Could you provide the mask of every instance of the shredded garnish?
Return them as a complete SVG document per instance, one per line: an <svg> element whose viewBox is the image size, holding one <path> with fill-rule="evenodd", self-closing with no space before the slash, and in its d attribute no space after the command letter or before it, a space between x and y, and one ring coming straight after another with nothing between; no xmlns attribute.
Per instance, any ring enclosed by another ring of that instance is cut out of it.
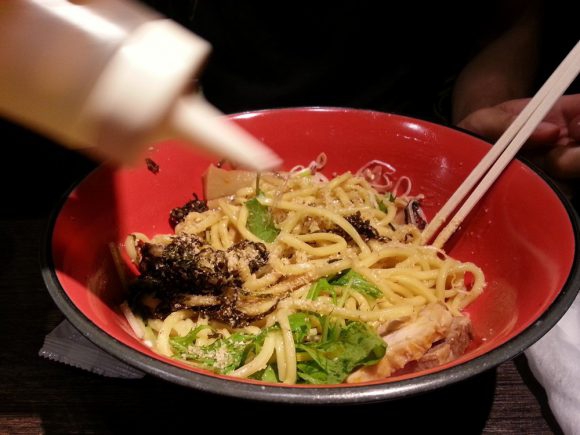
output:
<svg viewBox="0 0 580 435"><path fill-rule="evenodd" d="M390 164L380 160L372 160L359 169L356 173L356 175L366 180L377 192L382 193L389 191L393 184L392 180L389 176L393 175L397 170Z"/></svg>
<svg viewBox="0 0 580 435"><path fill-rule="evenodd" d="M289 172L291 174L304 173L310 175L314 175L318 174L320 170L324 168L327 162L327 155L324 153L320 153L315 160L311 161L307 166L299 165L294 166ZM315 179L322 181L328 181L327 177L321 174Z"/></svg>
<svg viewBox="0 0 580 435"><path fill-rule="evenodd" d="M401 176L395 183L392 189L392 195L396 197L405 197L409 195L411 191L412 185L412 183L409 177L405 176ZM399 189L403 186L405 185L406 182L406 188L399 193Z"/></svg>
<svg viewBox="0 0 580 435"><path fill-rule="evenodd" d="M365 164L356 172L356 176L363 178L379 193L390 193L390 197L396 197L409 198L412 188L412 183L410 178L406 176L400 176L395 182L394 175L397 171L395 167L388 163L380 160L372 160ZM423 196L414 198L420 200Z"/></svg>

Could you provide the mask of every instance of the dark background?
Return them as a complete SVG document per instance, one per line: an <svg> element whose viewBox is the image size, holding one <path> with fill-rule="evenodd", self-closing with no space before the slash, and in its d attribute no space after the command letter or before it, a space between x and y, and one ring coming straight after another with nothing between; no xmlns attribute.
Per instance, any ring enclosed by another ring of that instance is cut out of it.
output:
<svg viewBox="0 0 580 435"><path fill-rule="evenodd" d="M462 383L423 396L387 403L345 408L285 407L227 399L182 388L149 376L137 381L107 379L37 357L44 336L62 320L62 316L51 300L42 281L38 260L49 214L70 185L95 167L95 163L9 121L0 120L0 136L4 153L0 166L0 340L0 432L101 433L197 430L200 426L212 430L238 430L247 426L255 430L272 430L266 423L274 419L302 431L341 429L347 420L365 431L369 424L387 432L399 427L408 430L443 430L454 433L550 433L559 431L547 406L543 391L531 376L523 357ZM313 105L347 106L398 112L443 123L448 122L449 91L460 65L475 51L468 37L489 19L485 5L475 2L466 13L473 15L473 27L449 17L457 9L452 3L437 3L437 8L416 19L415 5L380 6L367 22L368 2L332 2L339 9L330 9L329 2L273 2L197 1L148 1L153 5L213 41L214 53L200 84L207 97L225 112L274 107ZM542 83L579 37L573 13L562 13L556 1L546 12L547 25L538 83ZM432 52L418 59L401 49L406 45L401 27L424 36L425 29L437 36L427 41ZM404 75L408 87L397 84ZM339 49L330 49L339 38ZM455 24L463 30L459 39ZM394 60L406 60L401 67ZM481 14L473 13L479 6Z"/></svg>
<svg viewBox="0 0 580 435"><path fill-rule="evenodd" d="M479 36L495 32L493 12L498 2L471 2L469 9L459 8L457 2L429 2L425 5L362 1L316 1L281 2L220 0L146 0L144 2L207 38L215 47L201 79L201 88L208 100L227 113L268 108L298 106L341 106L394 112L449 125L450 93L457 74L480 47ZM95 166L90 160L57 146L51 141L0 118L0 137L3 143L4 156L0 164L0 182L3 198L0 215L9 216L20 213L37 216L45 216L72 181L78 179ZM546 3L539 70L535 78L538 88L580 37L580 30L576 21L578 6L573 9L567 2L557 0ZM580 80L576 79L567 93L580 92Z"/></svg>

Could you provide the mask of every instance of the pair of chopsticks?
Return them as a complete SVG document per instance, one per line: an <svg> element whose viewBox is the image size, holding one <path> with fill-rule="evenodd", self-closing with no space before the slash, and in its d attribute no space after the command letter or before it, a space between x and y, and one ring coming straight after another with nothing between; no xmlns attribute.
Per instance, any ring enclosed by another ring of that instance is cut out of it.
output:
<svg viewBox="0 0 580 435"><path fill-rule="evenodd" d="M473 208L499 176L527 140L537 126L545 117L553 106L580 72L580 42L578 42L554 72L516 118L491 149L472 171L432 220L422 233L422 243L427 244L435 235L444 223L449 222L439 233L433 242L433 246L440 248L447 242ZM471 191L472 191L454 216L448 221L449 217ZM479 185L473 188L480 179Z"/></svg>

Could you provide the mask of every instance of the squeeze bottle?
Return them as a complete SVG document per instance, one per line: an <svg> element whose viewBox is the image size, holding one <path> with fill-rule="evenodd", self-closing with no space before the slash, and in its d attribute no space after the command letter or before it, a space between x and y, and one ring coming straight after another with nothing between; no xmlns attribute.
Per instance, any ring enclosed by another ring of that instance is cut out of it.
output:
<svg viewBox="0 0 580 435"><path fill-rule="evenodd" d="M91 154L120 163L134 161L148 143L167 137L181 138L191 145L255 170L269 170L282 163L273 151L225 117L195 90L196 79L211 49L207 42L176 23L135 2L118 0L1 0L0 8L0 114L34 129L72 148L81 148Z"/></svg>

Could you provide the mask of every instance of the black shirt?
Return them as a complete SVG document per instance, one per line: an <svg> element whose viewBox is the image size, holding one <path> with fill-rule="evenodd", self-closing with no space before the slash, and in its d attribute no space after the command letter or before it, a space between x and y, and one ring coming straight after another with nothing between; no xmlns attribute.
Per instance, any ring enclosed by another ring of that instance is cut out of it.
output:
<svg viewBox="0 0 580 435"><path fill-rule="evenodd" d="M469 9L458 9L454 2L314 1L286 2L229 1L202 0L191 2L149 2L212 43L214 50L201 80L203 92L210 101L226 112L275 107L302 106L345 106L395 112L441 121L448 113L449 94L454 80L460 70L479 49L482 35L493 20L495 2L471 2ZM468 12L480 9L479 13Z"/></svg>

